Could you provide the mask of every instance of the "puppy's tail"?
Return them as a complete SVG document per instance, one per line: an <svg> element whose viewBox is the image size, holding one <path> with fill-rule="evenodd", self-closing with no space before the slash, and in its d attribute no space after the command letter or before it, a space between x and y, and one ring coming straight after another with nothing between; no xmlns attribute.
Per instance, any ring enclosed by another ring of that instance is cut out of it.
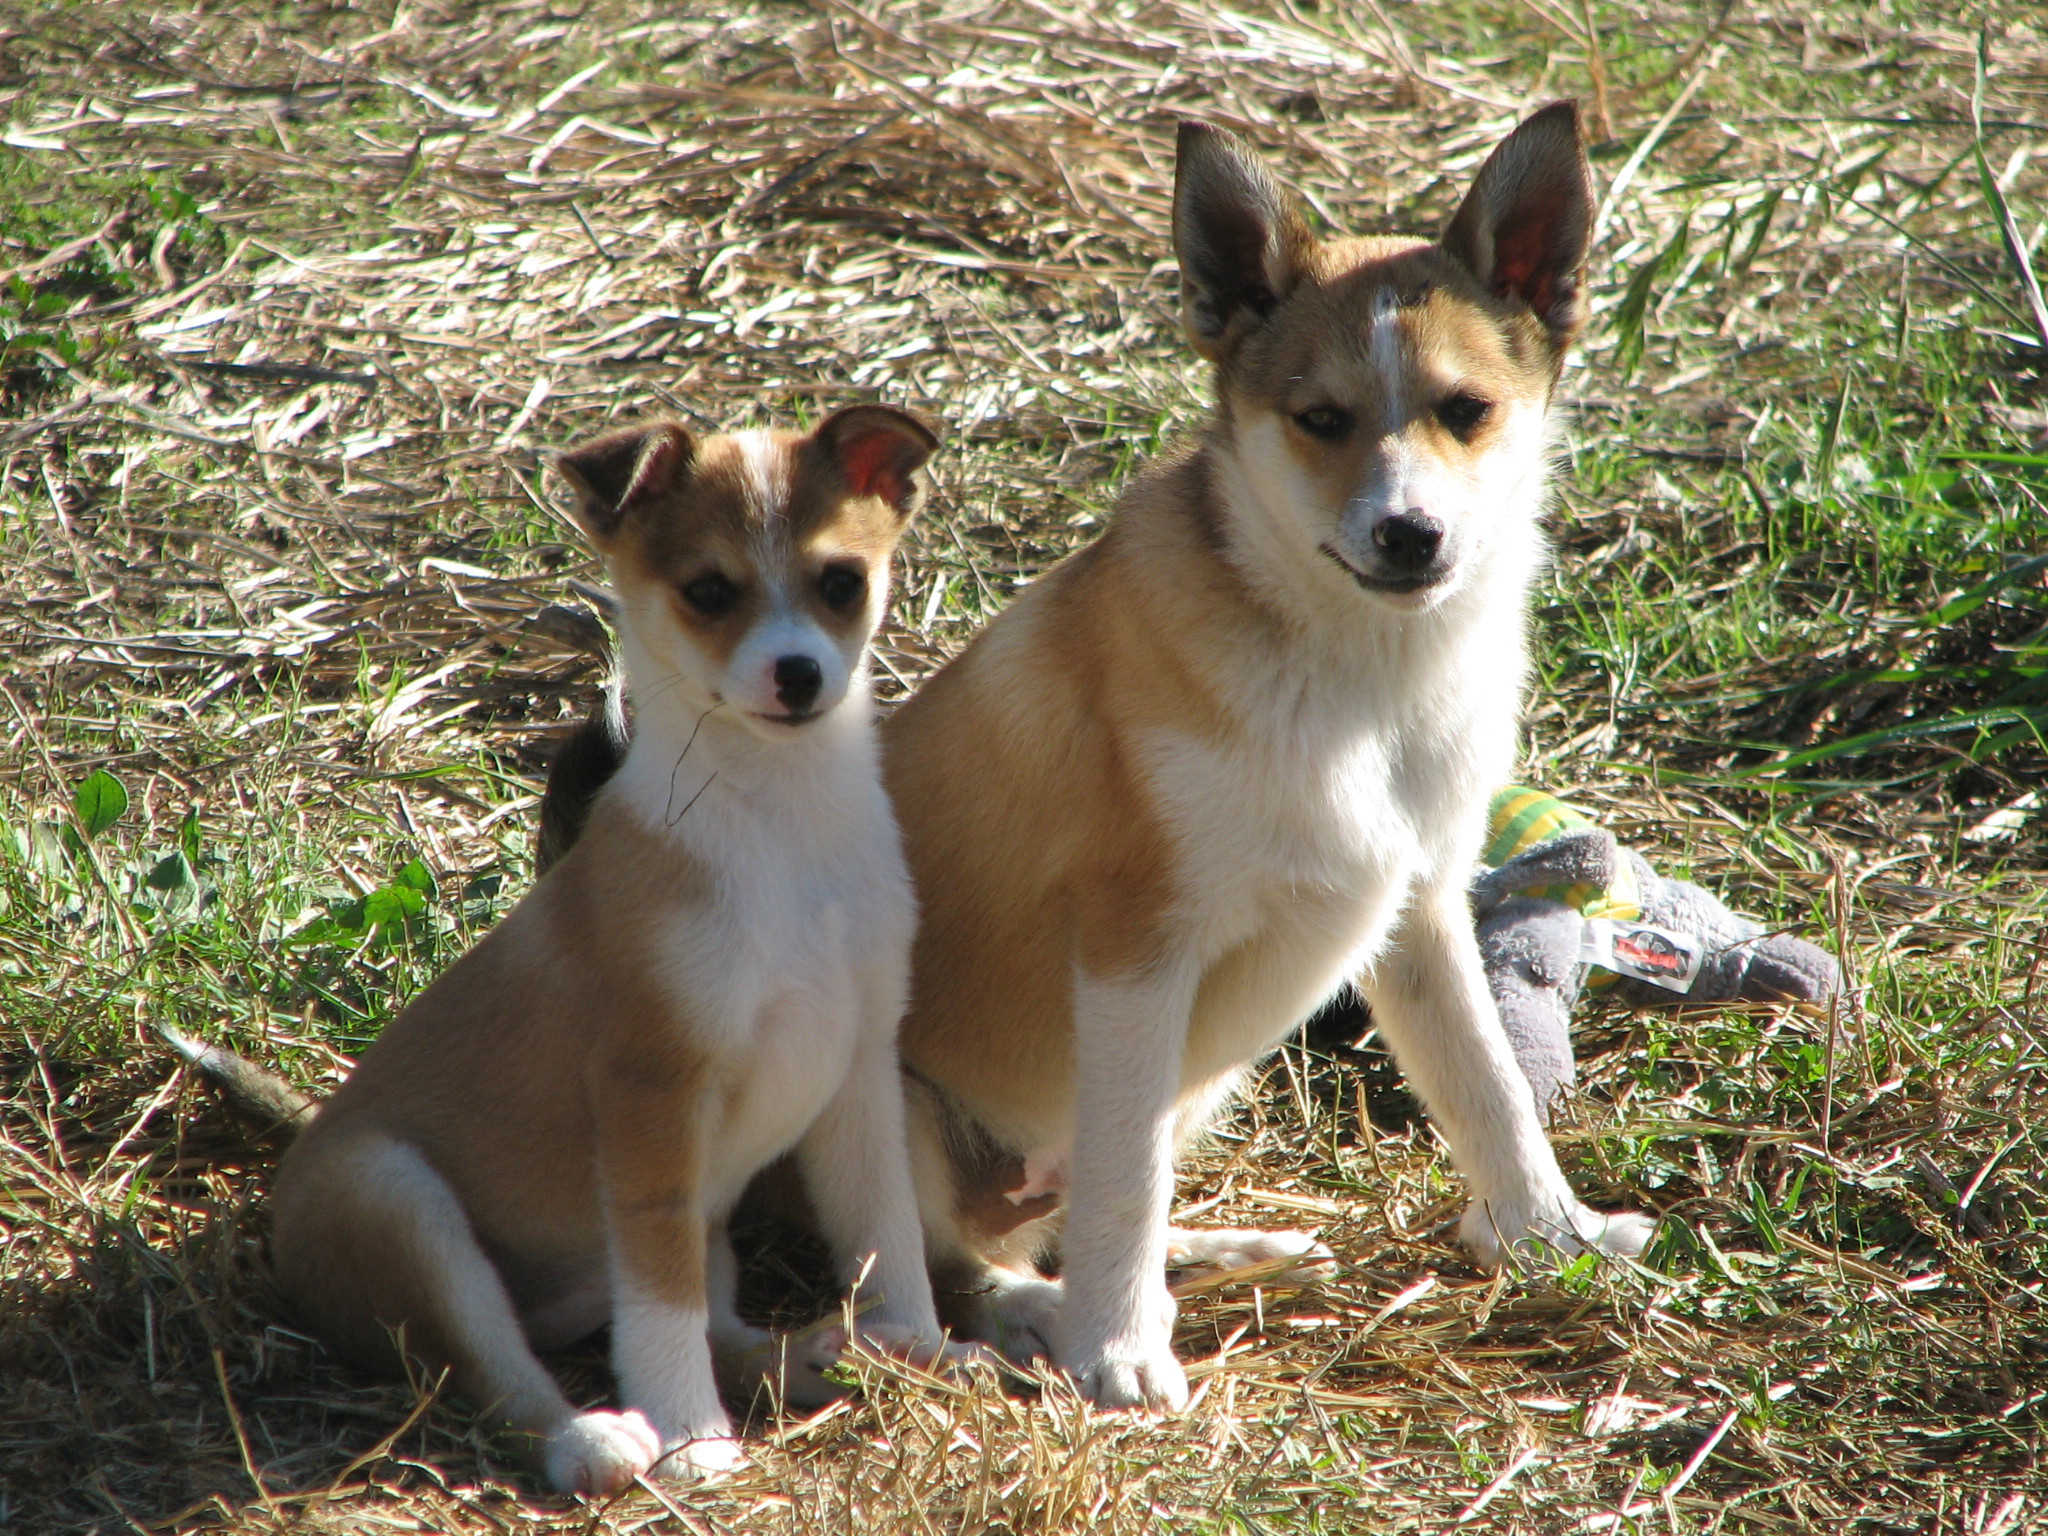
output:
<svg viewBox="0 0 2048 1536"><path fill-rule="evenodd" d="M630 727L619 688L613 682L587 721L565 741L552 762L541 805L536 848L537 873L543 873L568 852L580 837L598 793L615 774L625 758L630 738Z"/></svg>
<svg viewBox="0 0 2048 1536"><path fill-rule="evenodd" d="M231 1108L267 1134L296 1135L311 1119L317 1108L315 1101L292 1086L283 1077L228 1050L193 1039L169 1025L160 1022L153 1025L158 1035L202 1077L216 1088Z"/></svg>

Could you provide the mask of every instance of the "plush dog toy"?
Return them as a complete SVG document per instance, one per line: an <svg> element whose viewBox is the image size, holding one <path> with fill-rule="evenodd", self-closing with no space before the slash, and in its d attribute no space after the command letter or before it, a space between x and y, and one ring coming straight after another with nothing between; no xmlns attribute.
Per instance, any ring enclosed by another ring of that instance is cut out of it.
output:
<svg viewBox="0 0 2048 1536"><path fill-rule="evenodd" d="M1490 868L1473 882L1471 896L1485 971L1507 1033L1543 1114L1576 1079L1568 1016L1583 989L1602 989L1634 1005L1656 1007L1744 1000L1820 1002L1838 992L1841 982L1837 961L1812 943L1773 932L1734 912L1697 884L1665 878L1576 808L1525 786L1510 786L1492 800L1485 859Z"/></svg>

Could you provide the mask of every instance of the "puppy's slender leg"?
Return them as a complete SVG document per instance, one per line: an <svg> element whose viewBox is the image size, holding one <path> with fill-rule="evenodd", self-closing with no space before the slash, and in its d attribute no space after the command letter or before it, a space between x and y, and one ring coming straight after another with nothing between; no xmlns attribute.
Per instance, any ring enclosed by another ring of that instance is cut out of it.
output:
<svg viewBox="0 0 2048 1536"><path fill-rule="evenodd" d="M1655 1228L1651 1219L1631 1214L1604 1215L1578 1202L1557 1163L1489 994L1464 892L1461 885L1417 892L1381 959L1363 983L1367 998L1403 1072L1424 1100L1472 1187L1473 1200L1461 1224L1460 1237L1484 1264L1499 1264L1510 1250L1538 1239L1570 1252L1591 1248L1619 1255L1639 1254Z"/></svg>
<svg viewBox="0 0 2048 1536"><path fill-rule="evenodd" d="M465 1394L543 1440L546 1472L555 1489L610 1496L647 1470L660 1452L659 1437L639 1413L577 1412L533 1352L500 1275L478 1243L457 1195L415 1147L375 1133L331 1150L325 1162L280 1188L274 1242L281 1279L320 1314L327 1332L345 1338L376 1330L376 1318L408 1318L406 1343L432 1360L448 1362Z"/></svg>
<svg viewBox="0 0 2048 1536"><path fill-rule="evenodd" d="M833 1252L843 1282L850 1284L867 1271L866 1287L880 1298L872 1316L857 1323L857 1331L894 1350L909 1346L934 1358L941 1354L942 1338L933 1304L922 1229L907 1149L902 1081L892 1030L864 1029L846 1079L798 1145L798 1157L822 1233Z"/></svg>
<svg viewBox="0 0 2048 1536"><path fill-rule="evenodd" d="M598 1162L606 1214L613 1303L613 1361L623 1403L645 1415L661 1438L664 1455L656 1473L713 1475L738 1465L743 1455L717 1391L710 1344L709 1215L704 1187L705 1143L713 1133L708 1102L691 1105L695 1120L660 1091L661 1074L648 1071L636 1088L627 1084L633 1063L605 1075L612 1096L599 1099Z"/></svg>
<svg viewBox="0 0 2048 1536"><path fill-rule="evenodd" d="M1169 962L1132 974L1108 978L1077 969L1074 997L1076 1120L1064 1245L1066 1295L1059 1325L1058 1358L1087 1396L1103 1406L1179 1409L1188 1401L1186 1378L1170 1347L1174 1304L1164 1282L1175 1145L1174 1108L1196 979L1193 967Z"/></svg>

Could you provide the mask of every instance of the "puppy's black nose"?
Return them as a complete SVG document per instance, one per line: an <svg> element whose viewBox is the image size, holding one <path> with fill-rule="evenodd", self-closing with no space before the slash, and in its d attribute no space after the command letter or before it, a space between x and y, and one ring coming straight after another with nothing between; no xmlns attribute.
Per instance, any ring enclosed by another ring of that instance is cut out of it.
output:
<svg viewBox="0 0 2048 1536"><path fill-rule="evenodd" d="M823 678L822 670L817 660L809 655L793 654L780 657L774 662L773 675L778 699L789 712L800 714L808 711L815 702L822 688Z"/></svg>
<svg viewBox="0 0 2048 1536"><path fill-rule="evenodd" d="M1373 542L1390 564L1406 572L1419 573L1427 568L1436 557L1442 543L1444 527L1441 521L1421 511L1412 509L1383 519L1373 530Z"/></svg>

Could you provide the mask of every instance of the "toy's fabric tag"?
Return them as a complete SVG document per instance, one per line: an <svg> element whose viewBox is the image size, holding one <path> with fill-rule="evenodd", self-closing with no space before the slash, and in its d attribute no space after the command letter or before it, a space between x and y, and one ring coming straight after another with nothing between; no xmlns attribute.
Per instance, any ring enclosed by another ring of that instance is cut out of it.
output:
<svg viewBox="0 0 2048 1536"><path fill-rule="evenodd" d="M1680 993L1688 992L1703 963L1703 947L1697 936L1642 923L1590 917L1585 921L1580 959L1586 963Z"/></svg>

